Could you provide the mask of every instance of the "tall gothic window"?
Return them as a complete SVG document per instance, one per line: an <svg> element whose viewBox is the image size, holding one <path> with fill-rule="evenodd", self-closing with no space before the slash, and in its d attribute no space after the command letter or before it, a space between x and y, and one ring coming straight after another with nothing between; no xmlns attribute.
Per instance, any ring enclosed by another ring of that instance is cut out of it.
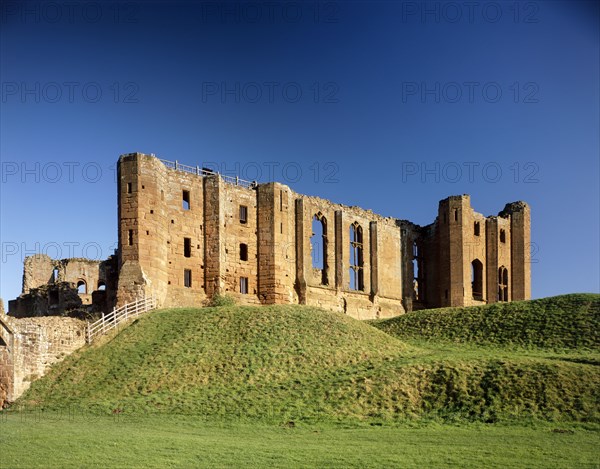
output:
<svg viewBox="0 0 600 469"><path fill-rule="evenodd" d="M363 248L363 231L361 226L356 222L350 226L350 290L364 291L364 274L363 269L364 265Z"/></svg>
<svg viewBox="0 0 600 469"><path fill-rule="evenodd" d="M321 285L328 285L327 270L327 220L320 212L313 217L312 223L311 250L313 268L321 270Z"/></svg>

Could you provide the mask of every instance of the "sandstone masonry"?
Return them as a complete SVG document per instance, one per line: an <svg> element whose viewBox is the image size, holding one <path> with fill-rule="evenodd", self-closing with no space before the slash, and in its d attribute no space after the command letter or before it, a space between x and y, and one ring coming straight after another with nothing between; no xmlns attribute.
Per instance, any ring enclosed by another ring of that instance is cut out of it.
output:
<svg viewBox="0 0 600 469"><path fill-rule="evenodd" d="M117 304L122 304L142 295L154 295L163 307L203 304L215 294L230 294L243 304L307 304L345 313L359 319L389 317L419 308L473 305L530 298L530 209L525 202L510 203L496 216L486 217L472 210L469 195L453 196L440 202L436 220L423 228L408 221L379 216L371 211L298 194L281 183L245 184L201 169L163 161L149 155L135 153L121 156L118 166L119 229L119 268Z"/></svg>
<svg viewBox="0 0 600 469"><path fill-rule="evenodd" d="M382 216L365 209L338 204L319 198L302 195L279 183L249 183L199 168L161 160L151 155L134 153L122 155L118 163L118 251L106 260L70 259L54 260L42 254L25 259L22 295L9 303L9 317L0 310L0 405L17 397L54 362L85 344L85 323L79 319L106 312L144 296L155 296L160 307L202 306L217 294L231 295L241 304L305 304L342 312L360 320L389 317L417 309L450 306L462 306L530 299L530 208L525 202L508 203L498 215L487 217L472 210L469 195L451 196L439 202L437 218L428 226Z"/></svg>

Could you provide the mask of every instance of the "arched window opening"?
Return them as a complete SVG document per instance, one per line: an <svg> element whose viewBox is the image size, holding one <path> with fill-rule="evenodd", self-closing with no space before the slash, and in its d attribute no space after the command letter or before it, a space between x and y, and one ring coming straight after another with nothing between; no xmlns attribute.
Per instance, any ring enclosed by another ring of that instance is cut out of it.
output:
<svg viewBox="0 0 600 469"><path fill-rule="evenodd" d="M362 227L356 222L350 226L350 290L364 291L364 276L363 269L364 265L363 252L363 234Z"/></svg>
<svg viewBox="0 0 600 469"><path fill-rule="evenodd" d="M312 267L321 271L321 285L328 285L327 270L327 220L320 212L314 216L312 222L312 235L310 239L311 245Z"/></svg>
<svg viewBox="0 0 600 469"><path fill-rule="evenodd" d="M105 291L106 289L106 285L104 281L99 281L97 290L101 291Z"/></svg>
<svg viewBox="0 0 600 469"><path fill-rule="evenodd" d="M84 280L80 280L77 282L77 286L78 294L87 294L87 285L85 281Z"/></svg>
<svg viewBox="0 0 600 469"><path fill-rule="evenodd" d="M475 259L471 264L472 295L474 300L483 300L483 264L479 259Z"/></svg>
<svg viewBox="0 0 600 469"><path fill-rule="evenodd" d="M59 271L58 268L54 268L53 270L52 279L54 283L58 282Z"/></svg>
<svg viewBox="0 0 600 469"><path fill-rule="evenodd" d="M498 273L498 301L503 301L501 302L509 301L508 294L508 270L504 266L500 266Z"/></svg>

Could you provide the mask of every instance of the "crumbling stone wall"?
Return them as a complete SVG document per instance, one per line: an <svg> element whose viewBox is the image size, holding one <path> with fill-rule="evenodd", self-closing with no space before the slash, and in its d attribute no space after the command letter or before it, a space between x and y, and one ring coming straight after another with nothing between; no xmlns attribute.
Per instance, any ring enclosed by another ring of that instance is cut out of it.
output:
<svg viewBox="0 0 600 469"><path fill-rule="evenodd" d="M10 347L12 347L12 331L6 326L5 321L4 307L1 298L0 300L0 409L3 408L12 396L14 374L14 370L12 360L10 353Z"/></svg>
<svg viewBox="0 0 600 469"><path fill-rule="evenodd" d="M437 247L438 265L437 274L431 280L437 282L439 299L434 306L465 306L505 301L529 299L531 295L530 285L530 240L529 236L530 228L529 207L523 202L508 204L498 216L486 217L477 213L471 208L469 195L450 197L441 201L439 206L438 217L433 226L435 243ZM498 291L500 282L500 269L506 269L509 285L507 299L500 298ZM481 263L480 276L474 266L476 262ZM480 282L479 291L474 291L474 284Z"/></svg>
<svg viewBox="0 0 600 469"><path fill-rule="evenodd" d="M55 260L44 254L38 254L25 258L24 265L22 294L16 299L9 302L9 311L12 316L19 317L24 317L54 315L71 315L84 317L87 313L108 312L114 307L115 303L118 269L116 256L112 256L104 261L76 258ZM82 292L78 291L80 285Z"/></svg>
<svg viewBox="0 0 600 469"><path fill-rule="evenodd" d="M0 345L0 409L4 407L9 401L9 395L12 391L13 385L13 374L14 372L7 346Z"/></svg>
<svg viewBox="0 0 600 469"><path fill-rule="evenodd" d="M216 293L232 294L245 304L295 303L316 305L363 319L396 315L408 310L430 307L479 304L498 300L498 270L504 267L510 274L510 299L528 298L530 294L530 276L528 264L529 208L525 203L509 204L498 217L486 217L471 209L469 196L453 196L440 202L436 222L424 227L375 214L369 211L295 193L284 184L272 183L244 187L194 168L169 167L153 156L136 153L122 156L119 161L119 268L118 303L122 304L143 295L156 295L163 306L202 305ZM312 224L314 216L327 221L323 267L313 266L311 249L322 249L311 244ZM361 286L350 288L353 274L351 251L350 226L360 227L362 234ZM478 266L478 281L473 284L472 265ZM240 206L246 207L246 220L240 220Z"/></svg>
<svg viewBox="0 0 600 469"><path fill-rule="evenodd" d="M402 275L400 255L400 231L394 219L382 217L368 210L336 204L317 197L310 197L294 194L298 202L296 225L298 245L298 260L301 264L298 275L301 280L303 302L330 310L341 311L360 319L367 319L395 315L404 312L400 287ZM351 226L359 227L362 231L362 289L351 289L351 267L352 263L350 234ZM326 230L326 248L324 248L325 241L311 240L314 217L322 222ZM324 256L323 268L315 267L314 254Z"/></svg>
<svg viewBox="0 0 600 469"><path fill-rule="evenodd" d="M28 389L32 381L44 375L49 367L85 344L86 322L77 319L57 317L15 318L6 315L0 319L0 331L4 331L2 342L7 345L0 345L0 387L5 401L14 401ZM11 331L9 342L5 340L7 331Z"/></svg>

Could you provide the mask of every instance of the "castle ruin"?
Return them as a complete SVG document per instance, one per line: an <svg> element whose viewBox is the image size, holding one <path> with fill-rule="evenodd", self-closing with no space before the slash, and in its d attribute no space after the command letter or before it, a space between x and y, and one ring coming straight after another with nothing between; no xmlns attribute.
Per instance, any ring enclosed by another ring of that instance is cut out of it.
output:
<svg viewBox="0 0 600 469"><path fill-rule="evenodd" d="M260 184L244 181L207 170L158 159L152 155L133 153L120 156L118 164L118 250L105 261L74 259L55 260L39 255L25 259L22 295L9 303L9 316L0 316L0 378L11 374L17 357L6 349L14 339L10 330L31 330L31 323L20 327L16 318L71 315L76 317L103 312L145 296L154 296L160 307L203 306L216 295L232 295L239 304L305 304L345 313L359 320L392 317L415 309L472 305L530 299L530 207L524 202L508 203L498 215L487 217L472 210L469 195L452 196L440 201L435 222L422 227L408 221L380 216L369 210L337 204L320 198L302 195L277 182ZM64 342L56 350L86 342L77 332L77 340ZM4 388L15 387L4 378Z"/></svg>
<svg viewBox="0 0 600 469"><path fill-rule="evenodd" d="M261 184L251 183L199 168L161 160L148 154L134 153L121 156L118 163L118 251L104 262L81 259L53 260L45 256L34 256L25 260L22 296L8 304L10 316L47 315L87 305L89 311L106 311L143 296L155 296L161 307L200 306L217 294L233 295L240 304L306 304L346 313L358 319L389 317L416 309L468 305L530 299L530 209L525 202L508 203L498 215L487 217L472 210L469 195L451 196L439 203L437 219L423 228L408 221L380 216L369 210L341 205L316 197L302 195L277 182Z"/></svg>

